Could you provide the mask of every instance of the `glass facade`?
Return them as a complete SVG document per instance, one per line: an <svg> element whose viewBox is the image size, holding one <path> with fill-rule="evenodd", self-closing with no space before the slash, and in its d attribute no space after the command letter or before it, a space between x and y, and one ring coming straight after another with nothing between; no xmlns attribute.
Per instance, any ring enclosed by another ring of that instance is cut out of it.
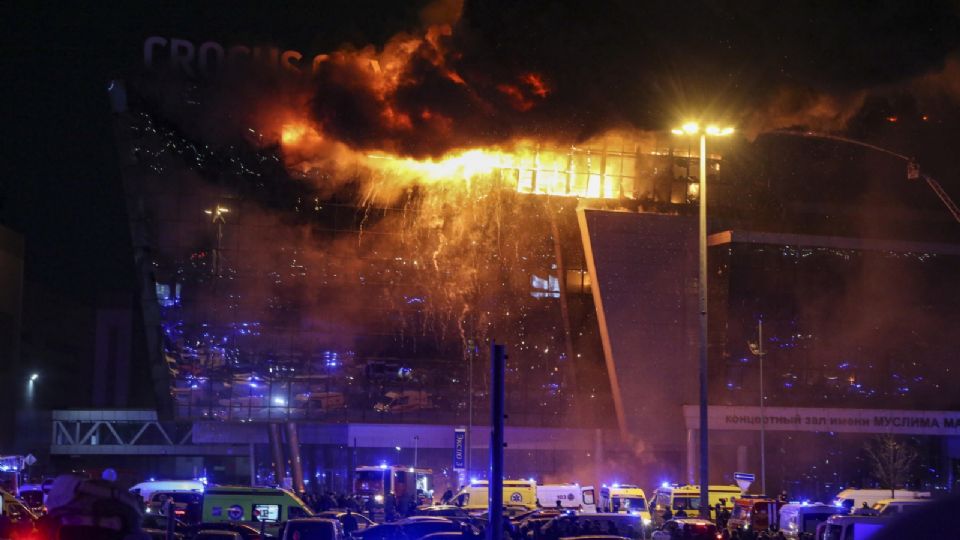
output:
<svg viewBox="0 0 960 540"><path fill-rule="evenodd" d="M791 246L789 238L784 244L734 243L712 247L711 255L714 272L711 335L714 362L712 392L723 404L752 405L759 403L758 321L763 318L764 380L768 406L787 406L954 410L960 403L952 390L960 381L956 363L958 355L952 336L956 328L954 311L960 300L960 288L952 278L960 269L960 255L935 250L937 246L915 244L914 250L861 249L848 240L849 248Z"/></svg>
<svg viewBox="0 0 960 540"><path fill-rule="evenodd" d="M525 194L516 185L517 169L504 168L471 179L427 188L407 186L400 197L378 198L360 190L361 179L345 181L334 194L324 189L322 173L289 174L280 164L279 148L255 150L241 146L210 148L183 134L159 116L133 104L121 123L126 182L134 232L146 247L160 333L159 345L176 418L246 422L312 420L327 422L383 422L486 423L489 340L509 344L507 403L513 425L552 426L609 418L609 393L575 211L578 199Z"/></svg>

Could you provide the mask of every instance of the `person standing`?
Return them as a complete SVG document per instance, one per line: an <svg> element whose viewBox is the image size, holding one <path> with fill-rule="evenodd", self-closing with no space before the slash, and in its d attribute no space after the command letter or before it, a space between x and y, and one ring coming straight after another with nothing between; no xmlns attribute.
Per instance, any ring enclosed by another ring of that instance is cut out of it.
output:
<svg viewBox="0 0 960 540"><path fill-rule="evenodd" d="M395 495L392 493L388 493L384 500L384 507L385 521L390 522L394 521L396 519L397 501Z"/></svg>
<svg viewBox="0 0 960 540"><path fill-rule="evenodd" d="M666 522L672 519L673 519L673 513L669 505L665 505L665 509L663 514L662 517L663 521Z"/></svg>
<svg viewBox="0 0 960 540"><path fill-rule="evenodd" d="M346 513L343 517L342 522L344 531L348 536L359 528L358 522L356 518L353 514L351 509L348 506Z"/></svg>

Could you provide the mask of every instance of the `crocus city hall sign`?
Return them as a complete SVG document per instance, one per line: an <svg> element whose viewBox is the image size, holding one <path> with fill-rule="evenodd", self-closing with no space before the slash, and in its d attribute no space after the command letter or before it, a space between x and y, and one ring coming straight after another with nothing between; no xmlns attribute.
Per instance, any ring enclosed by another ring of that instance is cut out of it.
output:
<svg viewBox="0 0 960 540"><path fill-rule="evenodd" d="M281 50L277 47L268 45L252 46L237 44L227 47L213 41L206 41L198 45L189 40L172 37L151 36L145 39L143 46L143 59L146 69L164 68L173 69L186 75L207 77L229 68L254 66L271 70L276 70L298 76L314 74L321 63L330 57L325 54L318 54L308 58L298 50Z"/></svg>

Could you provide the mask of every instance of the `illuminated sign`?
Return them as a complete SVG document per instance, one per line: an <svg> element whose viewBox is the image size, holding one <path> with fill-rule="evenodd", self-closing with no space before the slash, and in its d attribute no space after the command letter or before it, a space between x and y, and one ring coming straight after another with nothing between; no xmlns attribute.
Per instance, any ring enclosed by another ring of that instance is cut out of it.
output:
<svg viewBox="0 0 960 540"><path fill-rule="evenodd" d="M456 428L454 435L454 469L465 469L466 453L466 430L461 428Z"/></svg>
<svg viewBox="0 0 960 540"><path fill-rule="evenodd" d="M766 407L761 418L760 407L728 406L709 406L708 425L710 430L759 430L762 424L768 431L792 431L849 433L933 435L937 436L960 435L960 411L934 411L782 407ZM696 429L699 425L699 410L696 406L686 404L683 408L687 429Z"/></svg>

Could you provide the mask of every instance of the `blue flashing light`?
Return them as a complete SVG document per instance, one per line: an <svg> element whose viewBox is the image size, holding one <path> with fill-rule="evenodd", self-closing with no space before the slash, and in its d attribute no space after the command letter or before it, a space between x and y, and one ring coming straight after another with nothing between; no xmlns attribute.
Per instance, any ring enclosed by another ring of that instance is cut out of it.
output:
<svg viewBox="0 0 960 540"><path fill-rule="evenodd" d="M663 488L667 488L671 485L666 481L664 481L661 483L661 487Z"/></svg>
<svg viewBox="0 0 960 540"><path fill-rule="evenodd" d="M470 483L472 484L470 485L476 484L478 481L479 480L475 477L471 477Z"/></svg>
<svg viewBox="0 0 960 540"><path fill-rule="evenodd" d="M615 489L619 488L620 486L620 484L619 483L615 483L611 486Z"/></svg>
<svg viewBox="0 0 960 540"><path fill-rule="evenodd" d="M382 470L386 470L388 467L386 463L387 462L384 462L380 464L380 469Z"/></svg>

